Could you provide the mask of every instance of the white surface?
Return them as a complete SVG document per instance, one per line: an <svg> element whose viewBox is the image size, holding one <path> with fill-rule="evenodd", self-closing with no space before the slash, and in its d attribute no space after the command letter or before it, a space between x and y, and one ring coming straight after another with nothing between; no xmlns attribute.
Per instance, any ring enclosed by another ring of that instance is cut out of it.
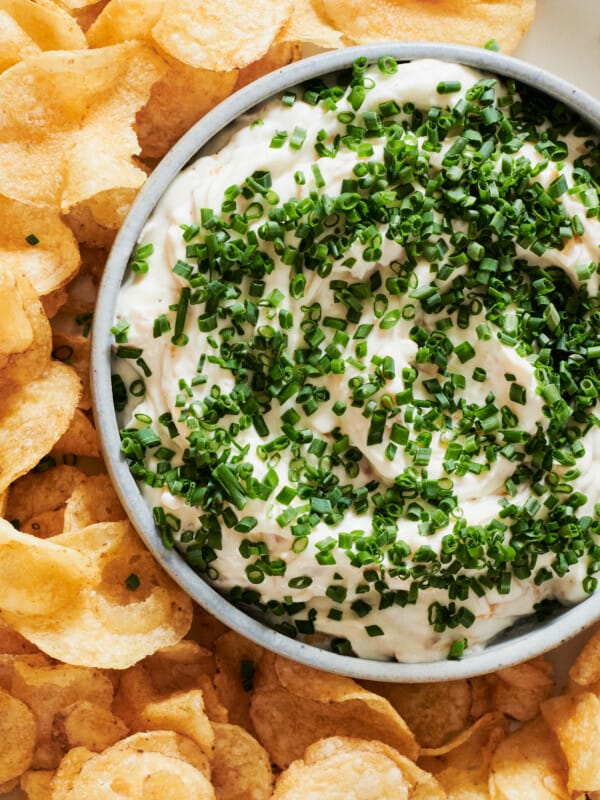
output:
<svg viewBox="0 0 600 800"><path fill-rule="evenodd" d="M600 98L600 0L537 0L537 8L534 23L512 55L543 67L574 84L578 87ZM550 656L555 665L558 679L564 680L569 663L587 636L583 634L574 641L560 648ZM25 796L16 791L4 796L4 800L15 800Z"/></svg>

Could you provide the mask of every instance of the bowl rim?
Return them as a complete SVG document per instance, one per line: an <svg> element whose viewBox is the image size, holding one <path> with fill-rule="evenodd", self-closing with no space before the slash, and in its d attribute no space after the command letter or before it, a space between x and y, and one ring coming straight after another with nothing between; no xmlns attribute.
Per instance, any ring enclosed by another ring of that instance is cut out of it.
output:
<svg viewBox="0 0 600 800"><path fill-rule="evenodd" d="M236 606L191 569L177 552L164 547L155 528L150 511L120 452L120 441L111 388L111 343L109 331L113 323L117 297L131 253L145 222L176 175L199 155L199 151L236 118L285 89L325 74L348 68L359 55L374 63L382 56L391 56L400 62L431 58L458 63L525 83L566 104L594 127L600 130L600 103L590 95L544 69L494 51L458 45L424 42L385 42L320 53L279 69L242 88L210 111L171 148L151 174L137 196L114 241L99 289L92 328L90 377L95 421L106 466L119 497L133 525L151 552L176 583L199 604L232 629L265 648L310 667L354 678L381 681L421 682L451 680L479 675L535 657L569 640L600 618L600 594L589 597L551 620L503 641L495 642L456 661L412 662L381 661L344 656L286 636L267 626Z"/></svg>

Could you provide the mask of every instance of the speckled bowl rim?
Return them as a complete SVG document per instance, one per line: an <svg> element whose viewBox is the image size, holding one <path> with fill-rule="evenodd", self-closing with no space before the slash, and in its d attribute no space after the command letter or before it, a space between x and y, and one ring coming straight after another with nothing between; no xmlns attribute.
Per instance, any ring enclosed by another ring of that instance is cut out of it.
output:
<svg viewBox="0 0 600 800"><path fill-rule="evenodd" d="M458 679L486 673L540 655L570 639L600 618L600 593L535 628L509 634L478 652L467 653L462 660L410 663L387 662L343 656L288 637L268 627L231 603L191 569L176 551L164 549L147 507L120 451L120 442L111 389L111 338L109 330L113 323L117 296L129 258L144 223L175 176L192 160L207 143L240 115L287 88L314 78L350 67L356 57L365 56L372 62L387 54L401 61L430 58L456 62L523 82L565 103L594 127L600 130L600 103L586 93L543 69L510 57L486 50L440 43L395 43L389 42L322 53L279 69L245 87L220 104L185 134L160 162L139 193L116 238L109 256L100 288L93 321L91 357L91 379L95 418L107 467L121 501L138 533L167 572L193 599L229 627L266 648L308 666L355 678L384 681L419 682Z"/></svg>

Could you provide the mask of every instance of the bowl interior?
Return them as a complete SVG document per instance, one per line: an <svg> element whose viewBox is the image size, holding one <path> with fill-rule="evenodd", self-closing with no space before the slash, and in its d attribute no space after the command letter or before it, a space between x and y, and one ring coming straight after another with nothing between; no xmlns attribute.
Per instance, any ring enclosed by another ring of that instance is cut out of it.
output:
<svg viewBox="0 0 600 800"><path fill-rule="evenodd" d="M600 618L600 597L594 596L542 623L524 622L507 631L480 651L466 655L462 660L421 663L386 662L342 656L278 633L234 605L194 572L175 551L165 549L155 528L150 510L143 499L120 451L120 440L111 389L111 337L109 332L113 322L118 294L128 262L144 223L175 176L191 161L217 148L219 135L242 114L285 89L311 79L348 68L359 55L373 62L386 54L400 61L429 58L456 62L523 82L566 104L593 126L600 129L600 104L588 95L545 71L512 58L483 50L443 44L425 44L385 43L320 54L283 68L244 88L210 112L177 143L156 168L137 197L116 239L106 266L94 317L92 347L92 387L96 420L106 464L124 507L145 543L166 570L193 599L230 627L270 650L313 667L353 677L372 680L414 682L455 679L483 673L536 656L564 642Z"/></svg>

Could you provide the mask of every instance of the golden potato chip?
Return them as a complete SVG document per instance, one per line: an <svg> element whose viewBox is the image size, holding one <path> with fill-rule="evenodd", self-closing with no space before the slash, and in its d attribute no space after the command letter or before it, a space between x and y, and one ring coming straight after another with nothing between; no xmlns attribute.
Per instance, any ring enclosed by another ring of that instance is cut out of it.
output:
<svg viewBox="0 0 600 800"><path fill-rule="evenodd" d="M193 741L187 737L170 730L159 730L155 731L141 732L133 734L119 742L114 748L115 750L124 749L159 753L186 761L197 769L210 780L211 776L211 767L209 758L201 748Z"/></svg>
<svg viewBox="0 0 600 800"><path fill-rule="evenodd" d="M326 796L331 800L361 800L366 797L381 800L445 800L445 794L433 776L418 767L391 747L378 741L372 741L351 737L336 736L320 740L307 749L303 759L295 761L278 779L272 800L304 800L308 797Z"/></svg>
<svg viewBox="0 0 600 800"><path fill-rule="evenodd" d="M169 0L152 30L152 36L165 52L189 66L218 71L241 68L251 63L265 54L292 12L292 0L283 0L275 4L269 0L224 0L217 4L199 4L193 0Z"/></svg>
<svg viewBox="0 0 600 800"><path fill-rule="evenodd" d="M488 787L491 757L499 743L505 737L508 727L507 719L501 714L494 712L486 715L478 720L469 728L441 747L422 751L422 755L418 764L433 774L452 800L487 800L489 796Z"/></svg>
<svg viewBox="0 0 600 800"><path fill-rule="evenodd" d="M88 477L77 486L66 504L64 520L64 533L75 532L98 522L112 522L126 519L126 515L121 505L108 475L102 474Z"/></svg>
<svg viewBox="0 0 600 800"><path fill-rule="evenodd" d="M52 796L52 787L55 770L30 770L22 774L20 781L20 788L25 794L28 800L49 800Z"/></svg>
<svg viewBox="0 0 600 800"><path fill-rule="evenodd" d="M217 671L214 679L218 694L222 702L229 709L229 718L231 722L244 728L251 734L256 735L250 714L250 704L255 669L264 652L263 648L233 631L228 631L220 636L215 643L215 656Z"/></svg>
<svg viewBox="0 0 600 800"><path fill-rule="evenodd" d="M100 47L137 39L150 41L152 28L159 21L166 0L110 0L87 32L87 41L91 47Z"/></svg>
<svg viewBox="0 0 600 800"><path fill-rule="evenodd" d="M55 510L64 506L78 484L82 482L86 477L85 473L75 467L61 464L40 472L31 472L18 479L10 486L6 511L6 519L22 521L42 512Z"/></svg>
<svg viewBox="0 0 600 800"><path fill-rule="evenodd" d="M195 605L192 627L190 631L190 637L199 644L204 647L210 649L214 649L215 642L222 634L228 631L227 627L199 605Z"/></svg>
<svg viewBox="0 0 600 800"><path fill-rule="evenodd" d="M70 750L62 759L57 769L52 782L52 800L76 800L71 793L74 783L81 771L85 763L94 757L94 753L82 747L78 747Z"/></svg>
<svg viewBox="0 0 600 800"><path fill-rule="evenodd" d="M45 295L56 290L73 278L80 266L80 258L77 243L73 234L54 209L37 207L29 203L22 203L0 195L0 217L3 221L2 238L0 245L0 260L3 266L17 273L24 273L31 283L38 295Z"/></svg>
<svg viewBox="0 0 600 800"><path fill-rule="evenodd" d="M24 384L36 379L47 369L50 360L51 346L51 330L42 305L37 294L28 280L24 275L18 274L16 278L16 284L21 303L27 317L32 334L31 344L24 351L8 355L6 359L2 359L0 374L0 385L9 382L15 384ZM8 320L14 315L8 314Z"/></svg>
<svg viewBox="0 0 600 800"><path fill-rule="evenodd" d="M34 467L51 449L66 430L79 400L81 385L76 373L69 366L52 361L45 372L39 377L26 384L15 386L4 390L3 402L0 412L0 491Z"/></svg>
<svg viewBox="0 0 600 800"><path fill-rule="evenodd" d="M106 6L109 0L99 0L99 1L80 9L75 10L73 14L78 24L85 33L95 21Z"/></svg>
<svg viewBox="0 0 600 800"><path fill-rule="evenodd" d="M0 7L0 72L4 71L25 58L38 54L41 50L32 39L15 20L12 16Z"/></svg>
<svg viewBox="0 0 600 800"><path fill-rule="evenodd" d="M3 114L0 124L0 183L4 195L21 202L49 206L67 213L70 208L103 192L123 188L137 190L145 180L145 173L131 160L140 150L133 128L135 114L146 102L152 85L164 72L163 61L143 44L131 42L97 50L51 51L29 59L0 74L0 104ZM34 130L29 119L37 120Z"/></svg>
<svg viewBox="0 0 600 800"><path fill-rule="evenodd" d="M452 736L467 727L471 705L471 690L467 680L434 683L404 684L362 682L366 688L386 698L406 722L422 747L437 747L445 743Z"/></svg>
<svg viewBox="0 0 600 800"><path fill-rule="evenodd" d="M162 695L197 687L198 681L201 676L213 677L215 673L214 653L188 638L174 645L169 647L162 648L146 658L143 664L150 677L156 692Z"/></svg>
<svg viewBox="0 0 600 800"><path fill-rule="evenodd" d="M160 648L177 642L188 632L192 615L192 603L164 572L144 547L128 522L107 522L97 524L75 533L63 534L53 539L52 543L86 555L96 563L98 572L96 580L82 588L75 599L58 613L53 615L4 614L6 621L46 653L64 662L85 666L124 669ZM41 540L38 544L50 544Z"/></svg>
<svg viewBox="0 0 600 800"><path fill-rule="evenodd" d="M47 666L36 666L20 660L15 663L11 686L11 694L26 704L35 716L37 727L37 746L55 745L44 748L44 756L50 759L41 764L36 753L36 768L55 768L63 754L62 742L58 742L53 736L53 726L56 715L63 712L65 708L78 701L89 701L108 710L111 706L113 695L113 687L110 679L97 670L78 667L62 664Z"/></svg>
<svg viewBox="0 0 600 800"><path fill-rule="evenodd" d="M202 773L186 761L156 752L126 748L116 745L85 761L73 781L71 790L64 795L64 800L82 800L89 797L95 800L119 800L124 797L163 800L167 797L171 800L214 800L215 796L211 785Z"/></svg>
<svg viewBox="0 0 600 800"><path fill-rule="evenodd" d="M53 332L53 345L52 354L54 358L72 367L80 378L82 388L82 392L79 402L79 408L88 410L91 406L91 394L89 378L90 362L90 351L91 341L89 337L65 333L55 328Z"/></svg>
<svg viewBox="0 0 600 800"><path fill-rule="evenodd" d="M253 81L300 58L302 51L302 46L296 43L281 41L277 39L263 56L257 60L240 69L235 87L236 91Z"/></svg>
<svg viewBox="0 0 600 800"><path fill-rule="evenodd" d="M19 524L19 530L24 533L30 534L39 538L46 539L59 535L64 532L64 509L59 509L52 511L45 511L31 517Z"/></svg>
<svg viewBox="0 0 600 800"><path fill-rule="evenodd" d="M45 6L31 0L0 0L0 10L10 16L35 44L41 50L70 50L87 48L87 42L81 30L72 17L56 5L50 6Z"/></svg>
<svg viewBox="0 0 600 800"><path fill-rule="evenodd" d="M265 746L273 762L283 768L302 755L307 746L321 738L331 736L357 736L376 739L393 747L414 760L419 752L418 744L405 722L387 700L362 688L351 679L325 673L299 665L280 657L274 657L274 677L281 684L278 688L268 685L256 685L251 701L251 716L259 741Z"/></svg>
<svg viewBox="0 0 600 800"><path fill-rule="evenodd" d="M4 367L10 355L24 352L30 347L33 341L33 330L25 307L24 300L19 292L18 277L3 263L0 267L0 369Z"/></svg>
<svg viewBox="0 0 600 800"><path fill-rule="evenodd" d="M535 660L503 669L491 676L496 679L493 694L493 703L495 709L521 721L532 719L539 713L540 703L552 694L555 685L552 676L552 666L540 658Z"/></svg>
<svg viewBox="0 0 600 800"><path fill-rule="evenodd" d="M34 667L49 666L53 663L48 657L36 650L27 651L22 654L0 654L0 688L10 692L12 685L16 663L23 663Z"/></svg>
<svg viewBox="0 0 600 800"><path fill-rule="evenodd" d="M144 708L141 714L142 723L147 730L159 730L164 729L172 730L191 739L210 757L214 744L214 733L205 708L202 690L191 690L175 694L163 699L148 703Z"/></svg>
<svg viewBox="0 0 600 800"><path fill-rule="evenodd" d="M492 758L489 784L491 797L495 800L521 800L525 794L532 800L569 800L571 795L567 788L567 770L564 758L543 720L539 719L529 722L511 734L499 744Z"/></svg>
<svg viewBox="0 0 600 800"><path fill-rule="evenodd" d="M192 67L167 57L168 69L164 76L154 84L147 103L137 116L137 130L143 157L158 158L163 156L171 146L209 110L231 94L236 84L238 74L236 70L224 71L214 71Z"/></svg>
<svg viewBox="0 0 600 800"><path fill-rule="evenodd" d="M596 695L589 692L584 692L578 695L564 695L546 700L541 706L542 714L547 725L555 734L568 764L568 777L567 784L569 791L600 791L600 700Z"/></svg>
<svg viewBox="0 0 600 800"><path fill-rule="evenodd" d="M571 680L583 687L588 687L600 681L600 627L592 635L586 643L568 672Z"/></svg>
<svg viewBox="0 0 600 800"><path fill-rule="evenodd" d="M90 559L86 554L19 532L6 521L0 518L0 569L3 577L0 583L0 610L20 614L51 614L58 611L76 598L85 584L93 578L94 568Z"/></svg>
<svg viewBox="0 0 600 800"><path fill-rule="evenodd" d="M63 287L45 295L40 298L45 313L49 320L55 316L65 304L68 298L68 291Z"/></svg>
<svg viewBox="0 0 600 800"><path fill-rule="evenodd" d="M33 653L39 653L38 649L7 624L5 621L0 618L0 658L4 655L17 655ZM0 680L0 685L4 685ZM0 666L0 672L3 670Z"/></svg>
<svg viewBox="0 0 600 800"><path fill-rule="evenodd" d="M356 44L382 40L425 41L440 40L481 47L492 38L496 39L504 52L511 52L534 19L535 0L496 0L492 3L475 1L459 3L454 0L361 0L313 0L317 12Z"/></svg>
<svg viewBox="0 0 600 800"><path fill-rule="evenodd" d="M75 413L67 430L54 446L53 452L61 454L66 454L96 458L100 458L100 452L98 436L95 427L87 415L81 409L76 409ZM93 521L104 521L97 519Z"/></svg>
<svg viewBox="0 0 600 800"><path fill-rule="evenodd" d="M334 49L344 46L342 34L333 27L311 0L294 0L292 13L279 36L280 40L286 42L297 42L308 43L326 49Z"/></svg>
<svg viewBox="0 0 600 800"><path fill-rule="evenodd" d="M52 725L52 739L58 743L65 752L74 747L81 746L93 752L100 752L123 738L129 733L129 729L121 719L112 713L109 708L87 700L78 700L57 713L54 717Z"/></svg>
<svg viewBox="0 0 600 800"><path fill-rule="evenodd" d="M212 765L212 780L217 800L269 800L273 786L273 778L268 754L255 738L242 728L236 725L220 723L212 723L215 735Z"/></svg>
<svg viewBox="0 0 600 800"><path fill-rule="evenodd" d="M0 735L2 743L0 750L0 784L19 777L32 763L36 737L36 722L32 713L26 704L0 689Z"/></svg>
<svg viewBox="0 0 600 800"><path fill-rule="evenodd" d="M119 673L119 682L113 705L113 710L128 726L132 731L140 731L144 727L141 718L141 714L145 706L157 697L149 674L142 661Z"/></svg>

